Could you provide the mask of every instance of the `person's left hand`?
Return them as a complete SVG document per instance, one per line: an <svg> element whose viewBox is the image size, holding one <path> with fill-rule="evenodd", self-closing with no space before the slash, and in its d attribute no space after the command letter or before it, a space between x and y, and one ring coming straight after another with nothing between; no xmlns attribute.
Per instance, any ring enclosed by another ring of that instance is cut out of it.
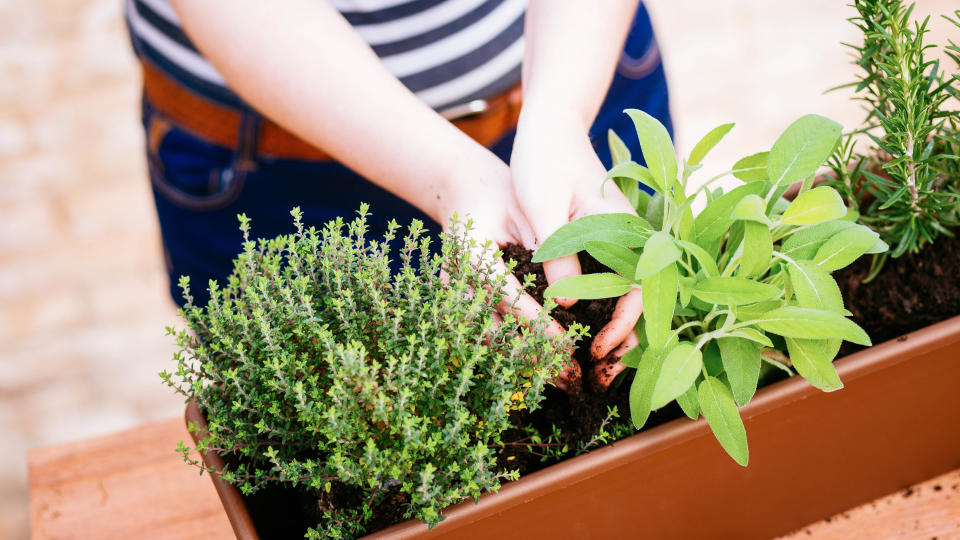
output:
<svg viewBox="0 0 960 540"><path fill-rule="evenodd" d="M538 245L559 228L571 221L587 215L602 213L636 213L625 197L613 184L601 193L601 182L607 173L595 152L587 134L589 126L585 126L574 115L566 116L561 112L553 110L541 114L536 111L521 113L510 164L514 186L519 204L533 230ZM634 327L642 312L642 298L640 289L634 289L619 299L612 320L596 333L591 346L591 355L597 359L603 359L620 344L629 345L636 340L625 341L634 334ZM576 254L544 262L544 271L549 284L582 273ZM556 302L563 307L571 307L577 300L559 298Z"/></svg>

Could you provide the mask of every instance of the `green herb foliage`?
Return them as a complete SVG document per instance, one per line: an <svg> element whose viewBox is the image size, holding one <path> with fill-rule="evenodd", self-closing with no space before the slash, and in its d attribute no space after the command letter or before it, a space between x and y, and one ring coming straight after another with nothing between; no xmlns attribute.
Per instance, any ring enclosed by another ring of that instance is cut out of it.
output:
<svg viewBox="0 0 960 540"><path fill-rule="evenodd" d="M578 328L556 337L546 336L547 316L534 321L519 320L508 313L498 324L493 316L505 282L477 253L491 254L491 248L478 246L457 223L443 236L440 252L432 255L420 222L414 222L403 239L393 240L399 228L391 222L385 243L367 239L366 207L361 207L360 216L347 225L339 218L318 230L302 226L298 209L293 210L297 233L268 240L250 241L248 220L240 215L245 244L226 285L210 282L211 301L205 306L193 305L187 277L180 281L188 305L180 312L190 330L173 331L181 350L176 354L177 372L160 374L169 385L201 406L210 428L195 449L224 454L233 464L221 476L248 494L277 481L316 491L324 517L309 536L353 537L362 533L374 507L390 493L407 499L406 514L436 525L443 507L497 488L502 480L516 478L517 472L497 468L496 457L511 409L537 408L543 387L568 359ZM330 495L332 485L354 491L356 503L346 506ZM400 242L401 271L390 274L390 242ZM185 461L204 467L190 458L189 447L180 445Z"/></svg>
<svg viewBox="0 0 960 540"><path fill-rule="evenodd" d="M770 150L739 160L733 169L708 181L689 196L686 191L689 176L701 166L701 160L733 126L728 123L708 133L681 167L666 129L649 114L630 109L648 168L631 161L625 146L611 131L614 165L607 176L635 201L639 217L627 214L592 215L566 225L544 241L534 260L548 260L586 249L612 272L564 279L545 290L548 297L595 298L617 296L636 287L642 288L644 313L637 328L641 343L621 360L635 370L630 390L630 411L634 426L641 429L651 412L675 400L691 419L703 414L723 448L742 466L748 463L746 433L738 411L755 393L763 361L789 371L774 355L774 339L785 344L794 368L815 386L827 392L843 387L832 364L843 339L866 346L871 343L864 330L848 319L839 290L829 272L844 267L863 254L884 252L887 248L876 232L854 223L839 193L829 186L810 188L816 171L833 152L842 134L839 124L814 114L802 117L787 128ZM731 174L745 182L727 193L709 188L710 183ZM707 206L695 217L690 207L695 197L705 191ZM804 182L792 203L780 198L790 184ZM635 195L637 182L644 182L657 192L651 197Z"/></svg>
<svg viewBox="0 0 960 540"><path fill-rule="evenodd" d="M857 99L863 102L867 114L863 126L850 135L831 160L837 187L850 205L861 214L860 220L881 234L881 238L893 246L890 255L897 257L934 242L940 234L954 236L949 228L959 224L960 174L960 111L947 109L952 99L960 95L960 79L955 70L943 70L930 52L935 46L923 42L928 29L929 17L920 22L912 22L913 4L908 5L901 0L855 0L852 5L859 12L851 21L863 34L863 45L850 45L860 73L857 81L844 87L855 87ZM854 138L864 132L872 143L865 153L856 152ZM944 51L960 66L960 48L951 41ZM885 258L886 254L876 257L869 280L879 271ZM944 17L960 27L960 10L952 18Z"/></svg>

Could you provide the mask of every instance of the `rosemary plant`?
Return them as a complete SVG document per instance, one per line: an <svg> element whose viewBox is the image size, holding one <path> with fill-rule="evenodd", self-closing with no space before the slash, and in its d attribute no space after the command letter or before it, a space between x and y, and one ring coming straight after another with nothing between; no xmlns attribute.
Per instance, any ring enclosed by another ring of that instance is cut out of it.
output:
<svg viewBox="0 0 960 540"><path fill-rule="evenodd" d="M476 245L457 222L443 237L439 253L431 253L421 224L415 221L403 239L393 240L399 228L393 221L384 243L366 238L366 206L361 206L360 216L348 224L338 218L319 230L302 226L299 209L293 212L297 233L268 240L249 240L249 220L240 215L245 242L228 282L221 286L211 280L209 304L194 305L187 277L180 281L188 305L180 312L189 330L169 330L179 344L176 373L160 373L166 383L201 406L210 428L195 450L224 454L229 467L220 476L249 494L273 483L299 485L317 495L320 515L310 537L353 537L363 533L375 507L386 498L406 501L405 515L436 524L444 507L498 488L502 480L517 478L517 472L497 466L497 453L512 410L538 407L544 385L557 374L580 330L570 328L564 336L546 336L547 316L531 322L507 314L497 324L493 310L503 299L504 277L471 254L493 249ZM390 243L399 241L400 272L390 273ZM203 469L203 464L191 459L190 448L181 443L184 460Z"/></svg>
<svg viewBox="0 0 960 540"><path fill-rule="evenodd" d="M916 252L935 241L939 235L954 236L950 228L958 225L958 204L960 194L960 111L947 107L960 91L960 76L943 70L930 53L936 46L925 43L930 17L912 23L913 4L907 5L901 0L854 0L852 5L859 14L849 20L863 33L863 45L847 45L854 50L855 63L860 69L858 80L842 87L855 87L856 99L864 103L867 114L861 127L849 135L830 161L836 180L834 184L849 205L860 213L860 221L877 231L891 247L890 256L897 257L909 252ZM865 153L855 150L855 137L865 133L872 143ZM952 40L944 51L960 67L960 49ZM869 279L877 275L888 253L876 255ZM960 27L960 18L944 17Z"/></svg>

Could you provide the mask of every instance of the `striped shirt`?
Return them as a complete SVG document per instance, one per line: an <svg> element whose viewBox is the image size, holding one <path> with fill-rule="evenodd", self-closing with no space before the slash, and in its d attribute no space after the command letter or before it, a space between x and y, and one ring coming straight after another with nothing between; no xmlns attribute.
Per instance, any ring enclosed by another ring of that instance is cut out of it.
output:
<svg viewBox="0 0 960 540"><path fill-rule="evenodd" d="M526 0L316 0L331 2L379 57L385 67L424 102L438 111L499 94L520 82L520 68L524 49L523 26ZM200 53L182 30L179 19L167 0L126 0L126 20L136 52L192 90L208 98L233 107L249 108L230 88L222 76Z"/></svg>

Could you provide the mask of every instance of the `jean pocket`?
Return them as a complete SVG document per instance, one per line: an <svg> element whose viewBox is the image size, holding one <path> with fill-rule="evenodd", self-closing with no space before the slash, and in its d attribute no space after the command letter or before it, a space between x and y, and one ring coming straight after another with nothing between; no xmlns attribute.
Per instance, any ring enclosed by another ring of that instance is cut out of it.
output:
<svg viewBox="0 0 960 540"><path fill-rule="evenodd" d="M172 203L185 209L201 211L222 209L235 201L242 190L248 168L237 166L238 161L235 150L214 145L184 130L156 111L151 111L144 119L147 141L147 158L151 182L157 193Z"/></svg>

